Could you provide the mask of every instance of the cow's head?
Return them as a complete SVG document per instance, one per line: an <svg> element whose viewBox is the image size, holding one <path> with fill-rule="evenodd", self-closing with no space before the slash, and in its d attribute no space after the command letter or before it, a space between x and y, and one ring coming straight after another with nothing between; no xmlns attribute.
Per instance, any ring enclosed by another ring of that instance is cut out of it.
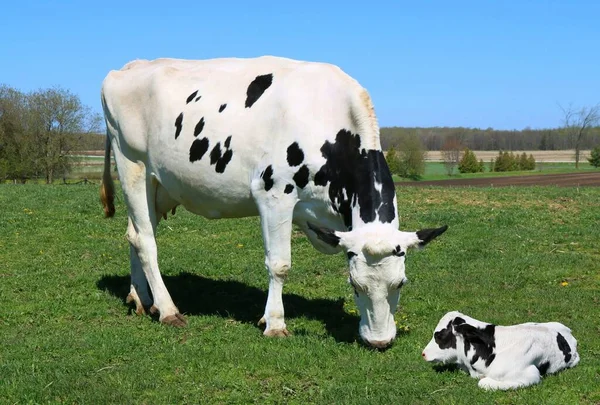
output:
<svg viewBox="0 0 600 405"><path fill-rule="evenodd" d="M396 329L394 318L400 295L400 289L407 280L405 274L405 260L408 249L414 247L422 247L441 234L446 231L447 227L420 230L416 232L402 232L387 224L371 224L346 232L335 231L330 229L317 227L309 223L309 228L316 233L319 239L334 247L341 247L347 256L349 265L349 281L355 292L355 300L361 316L359 331L361 338L371 346L382 349L388 347L396 336Z"/></svg>

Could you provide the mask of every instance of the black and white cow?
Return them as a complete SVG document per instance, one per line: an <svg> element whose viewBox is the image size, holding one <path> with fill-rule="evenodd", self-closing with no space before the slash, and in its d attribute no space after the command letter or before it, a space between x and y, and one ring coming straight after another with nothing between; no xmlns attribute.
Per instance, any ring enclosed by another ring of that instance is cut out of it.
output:
<svg viewBox="0 0 600 405"><path fill-rule="evenodd" d="M292 222L298 225L318 251L329 254L344 251L348 257L350 276L361 315L360 335L370 345L380 348L388 346L397 334L393 318L405 276L404 260L408 248L424 245L445 231L446 227L409 232L399 231L395 190L391 175L381 150L378 124L368 92L336 66L267 56L251 59L180 60L176 59L138 60L108 74L102 85L102 101L107 128L105 170L101 194L107 216L114 215L113 194L114 187L110 178L110 153L113 148L129 217L127 236L130 243L131 285L128 301L135 301L137 312L159 311L161 322L180 326L186 323L172 300L159 273L155 230L160 218L180 204L193 213L210 218L233 218L259 215L270 282L265 312L261 322L266 323L265 336L287 336L282 299L283 283L291 264L291 242Z"/></svg>
<svg viewBox="0 0 600 405"><path fill-rule="evenodd" d="M478 385L486 390L502 390L513 389L539 383L542 375L555 373L563 369L576 366L580 360L577 350L577 342L569 328L559 322L537 323L526 323L509 326L499 326L479 321L456 311L444 314L434 331L433 337L421 354L426 361L455 364L469 373L471 377L480 379Z"/></svg>

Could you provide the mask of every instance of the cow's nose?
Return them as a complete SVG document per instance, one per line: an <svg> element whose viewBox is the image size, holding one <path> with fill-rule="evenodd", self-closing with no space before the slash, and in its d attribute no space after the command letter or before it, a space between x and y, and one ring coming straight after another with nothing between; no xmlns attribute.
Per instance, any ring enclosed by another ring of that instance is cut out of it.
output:
<svg viewBox="0 0 600 405"><path fill-rule="evenodd" d="M367 343L371 346L377 349L382 350L389 348L392 342L392 340L376 340L374 341L368 341Z"/></svg>

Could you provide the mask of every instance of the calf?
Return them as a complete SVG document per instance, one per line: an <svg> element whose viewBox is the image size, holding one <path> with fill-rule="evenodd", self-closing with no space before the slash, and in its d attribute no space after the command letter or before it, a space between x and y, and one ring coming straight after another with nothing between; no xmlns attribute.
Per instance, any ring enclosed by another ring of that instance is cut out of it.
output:
<svg viewBox="0 0 600 405"><path fill-rule="evenodd" d="M469 373L471 377L480 379L478 385L487 390L499 389L503 390L523 387L538 383L543 375L557 372L563 369L573 367L579 363L579 356L577 352L577 340L572 336L570 328L558 322L538 323L526 323L509 326L501 326L479 321L456 311L445 313L434 330L433 337L422 353L423 358L429 362L453 363Z"/></svg>

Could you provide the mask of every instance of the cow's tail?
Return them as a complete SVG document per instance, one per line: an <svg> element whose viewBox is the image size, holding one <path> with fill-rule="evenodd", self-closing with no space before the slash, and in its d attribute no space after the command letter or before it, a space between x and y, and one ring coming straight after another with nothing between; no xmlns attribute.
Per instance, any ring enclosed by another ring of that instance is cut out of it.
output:
<svg viewBox="0 0 600 405"><path fill-rule="evenodd" d="M111 174L111 143L110 136L107 132L106 140L105 153L104 169L100 191L100 198L104 209L105 217L113 217L115 213L114 198L114 183Z"/></svg>
<svg viewBox="0 0 600 405"><path fill-rule="evenodd" d="M371 98L366 89L362 88L358 91L358 96L354 101L352 111L353 119L357 127L357 131L361 136L362 145L368 149L372 149L381 150L380 137L380 129Z"/></svg>

